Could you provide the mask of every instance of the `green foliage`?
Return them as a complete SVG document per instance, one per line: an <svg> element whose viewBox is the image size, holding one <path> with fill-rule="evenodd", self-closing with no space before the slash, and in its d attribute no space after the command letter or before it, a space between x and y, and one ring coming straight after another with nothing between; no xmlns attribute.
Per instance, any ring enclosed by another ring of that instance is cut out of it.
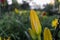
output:
<svg viewBox="0 0 60 40"><path fill-rule="evenodd" d="M21 10L20 13L17 14L13 11L8 12L4 13L2 13L2 15L0 19L0 36L6 37L11 36L12 38L12 40L28 40L28 36L30 35L26 35L25 30L27 33L28 28L32 26L30 26L29 16L30 14L28 13L30 13L28 9L28 11L26 10ZM53 30L51 30L53 33L54 30L52 27L51 26L51 21L55 18L57 18L57 15L53 16L49 16L43 17L41 16L41 12L40 11L36 11L38 12L38 16L39 16L43 29L42 27L43 31L45 27L49 27L47 28L53 29ZM60 31L59 34L58 35L60 35ZM59 37L60 37L60 36L59 36Z"/></svg>
<svg viewBox="0 0 60 40"><path fill-rule="evenodd" d="M13 12L8 12L4 14L3 14L2 18L0 20L0 36L6 37L11 36L14 38L15 36L15 39L17 35L17 38L21 38L21 40L24 40L26 37L26 40L27 40L24 30L25 32L27 29L27 25L25 25L29 23L27 23L28 17L24 14L22 12L22 15L18 14L16 14ZM14 35L14 36L13 37L13 35ZM23 38L22 39L22 37L23 37Z"/></svg>

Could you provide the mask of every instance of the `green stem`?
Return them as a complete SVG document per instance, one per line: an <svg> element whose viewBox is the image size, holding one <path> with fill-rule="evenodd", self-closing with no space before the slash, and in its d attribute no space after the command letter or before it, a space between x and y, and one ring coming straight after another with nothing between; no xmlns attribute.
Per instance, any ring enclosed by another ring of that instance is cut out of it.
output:
<svg viewBox="0 0 60 40"><path fill-rule="evenodd" d="M33 39L31 40L35 40L37 39Z"/></svg>
<svg viewBox="0 0 60 40"><path fill-rule="evenodd" d="M41 40L41 36L39 34L38 36L38 40Z"/></svg>

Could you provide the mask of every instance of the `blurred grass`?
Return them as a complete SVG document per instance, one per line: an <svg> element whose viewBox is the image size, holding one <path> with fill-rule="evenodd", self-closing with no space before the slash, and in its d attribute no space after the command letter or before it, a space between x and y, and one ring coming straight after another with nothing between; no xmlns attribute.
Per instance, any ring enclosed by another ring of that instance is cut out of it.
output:
<svg viewBox="0 0 60 40"><path fill-rule="evenodd" d="M30 10L20 10L19 13L16 14L14 11L6 12L3 13L2 11L2 17L0 19L0 36L6 37L10 36L13 37L14 40L24 40L28 40L27 35L26 36L25 31L28 31L28 28L32 26L30 26L30 21L29 17L30 13ZM43 31L45 27L47 27L51 29L54 29L51 27L51 23L53 19L57 18L57 15L51 16L43 16L45 17L41 16L42 12L41 11L37 11L37 13L41 22ZM60 34L58 34L59 36L60 38ZM60 32L59 31L59 33L60 33ZM15 38L16 38L17 39L15 39Z"/></svg>

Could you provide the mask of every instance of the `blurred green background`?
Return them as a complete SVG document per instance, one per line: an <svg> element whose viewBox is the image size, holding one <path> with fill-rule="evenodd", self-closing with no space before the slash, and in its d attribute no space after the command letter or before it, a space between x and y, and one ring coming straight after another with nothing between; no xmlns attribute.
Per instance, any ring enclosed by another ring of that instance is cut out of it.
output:
<svg viewBox="0 0 60 40"><path fill-rule="evenodd" d="M0 11L0 36L2 36L4 38L11 37L11 40L31 40L31 38L28 32L28 28L30 28L31 27L30 22L30 12L29 5L26 5L26 6L26 8L22 8L25 7L25 6L22 6L26 4L20 5L18 5L15 1L14 3L14 0L12 5L8 5L7 2L1 3L0 4L1 11L0 9L1 13ZM56 12L51 12L52 10L51 11L49 10L53 8L53 5L48 4L50 5L47 4L45 8L45 9L41 10L42 9L38 10L40 9L36 10L35 8L35 12L36 11L41 23L42 27L42 35L43 33L43 31L45 27L48 27L51 31L54 39L54 34L55 34L54 31L55 33L55 29L51 26L52 19L53 20L56 18L58 18L58 15L55 15ZM44 10L46 11L46 15L44 16L43 14ZM60 30L58 34L57 34L60 39ZM42 40L43 39L43 35L40 36L42 36ZM59 38L58 40L60 40Z"/></svg>

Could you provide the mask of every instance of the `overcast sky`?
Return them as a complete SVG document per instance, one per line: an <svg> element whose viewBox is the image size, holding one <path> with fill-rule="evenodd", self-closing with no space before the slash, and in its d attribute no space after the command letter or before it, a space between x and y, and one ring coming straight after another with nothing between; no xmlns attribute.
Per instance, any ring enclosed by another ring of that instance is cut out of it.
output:
<svg viewBox="0 0 60 40"><path fill-rule="evenodd" d="M46 4L52 2L50 1L54 2L54 0L25 0L23 1L32 2L32 1L38 4L42 4L40 5ZM22 3L23 0L16 0L21 3Z"/></svg>
<svg viewBox="0 0 60 40"><path fill-rule="evenodd" d="M54 2L54 0L25 0L24 1L29 2L36 2L34 3L42 5L45 4L52 2L50 1ZM23 3L23 1L23 0L16 0L18 3ZM13 1L11 0L6 0L10 3Z"/></svg>
<svg viewBox="0 0 60 40"><path fill-rule="evenodd" d="M43 5L45 5L50 3L54 3L54 0L24 0L24 1L28 2L30 6L36 5L40 5L43 9ZM23 4L23 0L16 0L18 4ZM7 0L8 2L8 4L12 4L12 0Z"/></svg>

